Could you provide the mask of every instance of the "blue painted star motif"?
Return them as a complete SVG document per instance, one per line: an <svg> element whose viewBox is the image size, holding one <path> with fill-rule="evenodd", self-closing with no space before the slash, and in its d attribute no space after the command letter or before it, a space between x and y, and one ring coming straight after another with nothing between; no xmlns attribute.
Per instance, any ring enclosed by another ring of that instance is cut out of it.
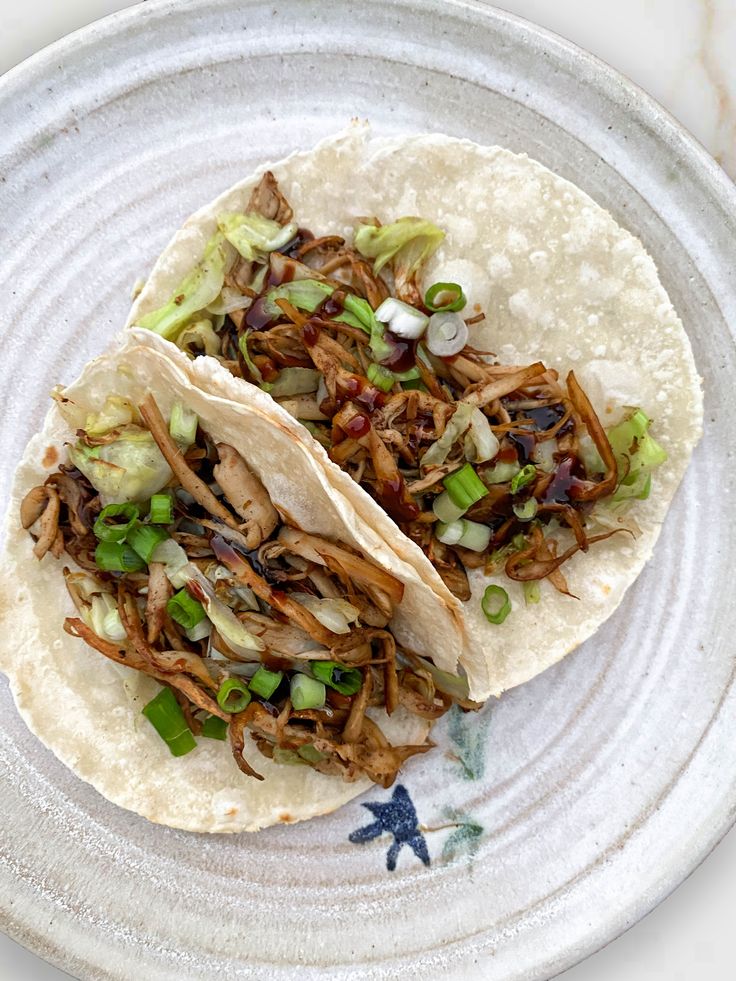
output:
<svg viewBox="0 0 736 981"><path fill-rule="evenodd" d="M430 866L430 859L425 839L419 828L416 811L408 792L403 785L398 785L394 790L391 800L385 803L366 803L362 805L372 813L377 820L349 834L349 840L353 843L362 844L377 838L386 832L392 835L394 839L388 850L386 860L387 871L395 871L398 854L404 844L408 845L425 866Z"/></svg>

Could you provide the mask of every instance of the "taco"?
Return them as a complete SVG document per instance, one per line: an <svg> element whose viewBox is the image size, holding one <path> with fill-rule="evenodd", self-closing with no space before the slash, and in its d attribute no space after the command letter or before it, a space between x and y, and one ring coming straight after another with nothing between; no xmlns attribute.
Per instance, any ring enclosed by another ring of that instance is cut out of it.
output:
<svg viewBox="0 0 736 981"><path fill-rule="evenodd" d="M141 345L134 333L89 365L74 384L58 391L42 432L31 440L17 474L6 529L0 662L23 718L60 759L107 798L156 822L197 831L248 831L329 812L374 783L389 786L406 759L429 750L428 727L454 703L470 711L468 679L457 661L457 625L416 574L367 528L357 537L354 511L333 489L314 457L273 419L205 392L206 370L175 350L169 357ZM439 654L433 663L425 656L431 644Z"/></svg>
<svg viewBox="0 0 736 981"><path fill-rule="evenodd" d="M163 251L128 320L211 365L212 389L268 411L317 459L337 491L351 503L366 528L374 529L461 619L467 660L488 665L488 696L527 680L579 645L614 611L652 552L660 527L702 429L702 392L686 334L643 246L582 191L524 155L442 136L373 140L364 126L258 171L189 219Z"/></svg>

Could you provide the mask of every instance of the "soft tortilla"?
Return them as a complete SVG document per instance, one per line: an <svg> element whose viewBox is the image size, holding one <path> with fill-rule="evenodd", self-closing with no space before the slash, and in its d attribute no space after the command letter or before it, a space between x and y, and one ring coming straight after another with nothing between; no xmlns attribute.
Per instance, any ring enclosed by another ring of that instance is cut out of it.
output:
<svg viewBox="0 0 736 981"><path fill-rule="evenodd" d="M612 614L652 553L662 521L702 430L702 393L688 338L643 245L581 190L524 155L438 135L371 140L368 127L358 125L342 135L262 168L190 218L162 254L131 312L129 326L164 303L201 254L221 211L242 211L264 169L272 169L300 224L319 234L339 234L351 240L357 217L375 215L384 223L408 214L430 219L446 231L445 241L424 272L424 285L437 281L460 281L469 297L468 311L483 309L487 322L472 329L471 344L496 353L501 362L526 364L538 358L563 373L574 369L607 427L617 421L615 406L640 405L653 420L653 432L670 457L656 472L650 500L638 502L632 512L643 532L635 541L622 533L565 563L564 571L575 599L559 594L544 582L541 603L526 607L520 586L501 577L472 576L473 599L462 607L468 640L461 662L478 676L486 663L489 685L475 697L493 695L530 679L582 643ZM353 480L331 463L321 446L263 393L212 365L207 379L214 390L265 408L303 444L309 445L337 490L352 503L365 528L380 534L401 560L410 563L446 604L454 600L422 553ZM503 626L490 625L483 617L478 599L492 580L505 585L515 607Z"/></svg>
<svg viewBox="0 0 736 981"><path fill-rule="evenodd" d="M278 765L246 746L246 756L266 780L249 779L239 771L226 744L204 738L188 756L175 759L140 711L160 685L136 671L116 665L63 631L63 617L75 614L60 573L64 564L73 565L67 555L58 561L49 554L39 563L32 554L32 540L19 524L19 505L25 493L56 469L77 426L83 425L88 412L98 410L108 394L119 394L136 404L151 389L165 415L174 401L182 401L199 414L203 427L216 439L235 445L262 479L283 518L305 529L357 546L371 545L367 553L405 581L405 599L396 623L396 633L414 646L422 646L434 630L446 636L445 667L453 669L452 643L457 631L446 610L427 602L428 591L411 567L401 563L380 539L365 529L358 538L349 504L337 495L310 453L270 420L222 399L209 397L187 379L188 358L176 352L165 357L128 335L123 343L88 365L78 380L63 392L72 403L49 410L42 432L31 440L16 475L7 519L0 594L0 669L8 675L16 706L31 730L67 765L108 799L159 823L192 831L227 832L254 830L279 822L292 822L332 811L372 785L367 778L351 784L306 767ZM398 743L422 742L429 725L400 709L391 719L375 716L388 737Z"/></svg>

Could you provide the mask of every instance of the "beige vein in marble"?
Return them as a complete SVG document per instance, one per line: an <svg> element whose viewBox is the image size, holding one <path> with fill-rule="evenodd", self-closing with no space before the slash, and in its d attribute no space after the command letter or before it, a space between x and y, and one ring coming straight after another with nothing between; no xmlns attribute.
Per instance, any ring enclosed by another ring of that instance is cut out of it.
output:
<svg viewBox="0 0 736 981"><path fill-rule="evenodd" d="M736 16L733 3L728 0L700 0L703 11L704 31L699 53L699 59L716 94L718 114L711 149L716 159L732 177L736 177L736 75L733 64L736 48L733 36L736 32ZM728 60L724 58L723 28L730 37Z"/></svg>

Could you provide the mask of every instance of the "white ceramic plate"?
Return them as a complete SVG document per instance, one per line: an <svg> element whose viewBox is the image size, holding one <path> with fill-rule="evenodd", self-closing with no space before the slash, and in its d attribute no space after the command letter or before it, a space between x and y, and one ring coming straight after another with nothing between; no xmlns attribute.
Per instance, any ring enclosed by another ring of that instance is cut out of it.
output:
<svg viewBox="0 0 736 981"><path fill-rule="evenodd" d="M735 609L730 597L736 557L730 492L735 483L730 407L736 376L732 327L736 320L736 192L717 166L659 107L615 73L565 42L480 3L196 0L185 4L153 1L73 35L12 72L0 83L0 209L4 231L0 273L3 493L25 442L41 420L51 384L72 378L124 320L129 290L186 214L264 160L311 144L355 116L369 116L378 132L440 131L523 150L577 183L645 241L691 337L707 391L706 433L647 570L612 620L572 657L486 711L480 725L444 724L442 751L408 765L399 790L375 790L330 817L249 836L201 837L159 828L112 806L66 771L23 727L5 687L0 688L0 827L0 927L53 963L83 978L427 978L539 979L559 972L629 927L680 882L726 832L736 804L734 661Z"/></svg>

